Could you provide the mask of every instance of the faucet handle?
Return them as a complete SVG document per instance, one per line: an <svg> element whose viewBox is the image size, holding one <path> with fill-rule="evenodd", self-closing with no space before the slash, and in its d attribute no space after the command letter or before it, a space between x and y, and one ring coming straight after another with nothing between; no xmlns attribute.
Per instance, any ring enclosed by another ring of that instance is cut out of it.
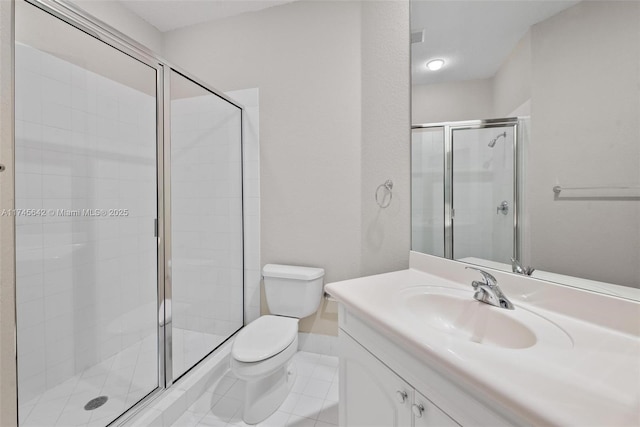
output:
<svg viewBox="0 0 640 427"><path fill-rule="evenodd" d="M467 266L466 269L469 269L477 271L482 275L487 285L491 287L497 285L497 279L489 273L481 269L473 267ZM474 288L476 288L475 283L477 282L474 282Z"/></svg>

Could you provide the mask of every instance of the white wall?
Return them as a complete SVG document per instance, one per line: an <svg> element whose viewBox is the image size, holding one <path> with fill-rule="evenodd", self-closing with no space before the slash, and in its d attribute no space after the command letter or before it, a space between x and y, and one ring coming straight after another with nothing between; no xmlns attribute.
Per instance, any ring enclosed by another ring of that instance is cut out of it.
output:
<svg viewBox="0 0 640 427"><path fill-rule="evenodd" d="M533 56L531 142L527 193L532 231L532 265L540 269L602 281L637 286L640 282L640 205L637 200L554 200L552 186L559 184L570 187L623 185L638 186L640 182L640 102L638 94L640 54L640 2L583 2L533 27L532 32L532 52Z"/></svg>
<svg viewBox="0 0 640 427"><path fill-rule="evenodd" d="M111 0L69 0L69 1L93 16L126 35L137 42L157 53L162 53L162 33L150 24L128 9L118 2Z"/></svg>
<svg viewBox="0 0 640 427"><path fill-rule="evenodd" d="M14 218L10 216L0 216L0 239L3 243L0 247L0 425L11 427L17 424L16 346L15 315L15 280L14 227ZM13 77L14 27L13 23L14 3L10 1L0 1L0 163L8 168L0 174L0 209L14 209L14 169L12 160L14 155L13 146L14 121L13 104Z"/></svg>
<svg viewBox="0 0 640 427"><path fill-rule="evenodd" d="M492 83L494 117L513 117L512 113L531 98L531 78L532 70L531 47L531 31L528 31L522 38L501 65L499 69L491 79Z"/></svg>
<svg viewBox="0 0 640 427"><path fill-rule="evenodd" d="M412 124L420 124L492 118L494 117L493 98L493 84L492 79L473 80L426 85L412 85L411 100L411 110Z"/></svg>
<svg viewBox="0 0 640 427"><path fill-rule="evenodd" d="M362 113L361 170L361 230L362 248L361 252L362 276L408 268L407 252L410 247L410 79L409 1L391 1L373 2L363 1L362 9L361 49L362 53L361 72L361 109ZM394 182L392 204L384 210L375 203L374 196L377 187L389 178Z"/></svg>

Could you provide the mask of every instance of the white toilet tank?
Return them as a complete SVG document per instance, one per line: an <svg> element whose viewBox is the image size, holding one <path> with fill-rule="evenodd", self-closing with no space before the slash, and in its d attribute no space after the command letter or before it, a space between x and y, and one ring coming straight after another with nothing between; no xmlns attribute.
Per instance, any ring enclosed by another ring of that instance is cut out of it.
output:
<svg viewBox="0 0 640 427"><path fill-rule="evenodd" d="M317 268L272 264L268 264L263 267L263 272L266 300L269 310L272 314L297 318L304 318L316 312L320 304L323 293L323 285L324 269Z"/></svg>

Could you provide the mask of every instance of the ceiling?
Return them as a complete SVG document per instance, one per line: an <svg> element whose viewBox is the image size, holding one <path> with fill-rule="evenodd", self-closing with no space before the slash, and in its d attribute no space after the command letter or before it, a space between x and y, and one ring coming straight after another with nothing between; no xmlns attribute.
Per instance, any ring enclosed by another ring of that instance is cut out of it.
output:
<svg viewBox="0 0 640 427"><path fill-rule="evenodd" d="M429 84L453 81L489 78L495 74L504 60L531 26L552 16L567 8L579 3L579 1L534 0L514 1L485 1L479 0L457 1L446 0L440 1L411 1L411 33L424 30L424 42L412 44L412 84ZM425 64L434 57L446 60L445 66L437 72L426 71Z"/></svg>
<svg viewBox="0 0 640 427"><path fill-rule="evenodd" d="M191 25L224 18L248 12L256 11L291 2L296 0L119 0L121 4L162 32L168 31Z"/></svg>
<svg viewBox="0 0 640 427"><path fill-rule="evenodd" d="M479 0L456 1L452 0L411 0L411 32L425 30L424 42L412 44L412 84L430 84L451 81L480 79L492 77L509 53L532 25L546 19L580 2L573 0L495 0L491 1ZM178 28L246 13L292 2L297 0L119 0L121 4L162 32L170 31ZM428 72L424 66L432 58L446 59L445 67L437 72Z"/></svg>

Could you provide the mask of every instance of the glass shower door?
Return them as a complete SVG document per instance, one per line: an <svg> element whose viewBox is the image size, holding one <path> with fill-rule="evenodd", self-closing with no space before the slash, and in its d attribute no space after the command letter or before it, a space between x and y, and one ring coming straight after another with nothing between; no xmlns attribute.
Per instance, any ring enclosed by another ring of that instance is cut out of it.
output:
<svg viewBox="0 0 640 427"><path fill-rule="evenodd" d="M437 256L444 257L445 253L444 178L444 127L437 127L413 129L411 145L411 184L412 198L411 211L412 237L411 244L412 250Z"/></svg>
<svg viewBox="0 0 640 427"><path fill-rule="evenodd" d="M453 258L475 263L474 259L493 261L509 265L511 257L515 257L514 234L514 149L515 125L478 128L452 129L452 210Z"/></svg>
<svg viewBox="0 0 640 427"><path fill-rule="evenodd" d="M16 179L16 269L19 415L21 425L106 425L158 387L157 239L152 228L157 214L156 68L136 59L25 2L16 1L15 161Z"/></svg>
<svg viewBox="0 0 640 427"><path fill-rule="evenodd" d="M241 109L172 69L170 75L171 178L170 182L171 204L170 210L171 262L172 281L171 294L171 359L172 379L177 379L243 326L243 249Z"/></svg>

